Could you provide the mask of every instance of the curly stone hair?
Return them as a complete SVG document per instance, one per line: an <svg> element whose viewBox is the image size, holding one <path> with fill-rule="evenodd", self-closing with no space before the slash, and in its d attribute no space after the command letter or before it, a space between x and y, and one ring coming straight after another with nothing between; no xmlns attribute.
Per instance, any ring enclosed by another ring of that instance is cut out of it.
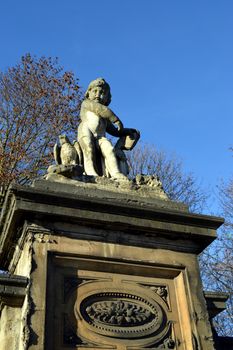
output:
<svg viewBox="0 0 233 350"><path fill-rule="evenodd" d="M111 96L110 87L108 83L102 78L98 78L92 81L91 81L85 94L85 98L89 98L89 94L90 90L91 90L95 87L103 87L107 96L105 104L107 107L110 104L111 100Z"/></svg>

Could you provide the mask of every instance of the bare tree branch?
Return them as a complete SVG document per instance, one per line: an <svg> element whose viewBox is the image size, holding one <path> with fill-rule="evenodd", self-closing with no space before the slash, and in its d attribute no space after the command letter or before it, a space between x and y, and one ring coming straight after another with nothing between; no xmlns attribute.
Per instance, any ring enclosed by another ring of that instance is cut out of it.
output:
<svg viewBox="0 0 233 350"><path fill-rule="evenodd" d="M200 184L192 173L184 173L182 162L176 156L172 156L164 152L159 150L153 145L139 143L136 148L127 155L130 167L130 174L133 179L137 174L158 175L169 198L176 201L180 201L186 203L192 211L201 212L206 202L207 195L201 188Z"/></svg>
<svg viewBox="0 0 233 350"><path fill-rule="evenodd" d="M37 176L41 169L46 167L51 158L52 153L51 150L57 136L62 132L71 134L73 138L76 138L76 132L79 120L79 111L82 100L82 93L72 72L64 72L62 67L59 66L57 59L43 57L39 58L33 57L27 53L16 66L8 69L6 72L0 72L0 185L6 187L13 181L21 182Z"/></svg>

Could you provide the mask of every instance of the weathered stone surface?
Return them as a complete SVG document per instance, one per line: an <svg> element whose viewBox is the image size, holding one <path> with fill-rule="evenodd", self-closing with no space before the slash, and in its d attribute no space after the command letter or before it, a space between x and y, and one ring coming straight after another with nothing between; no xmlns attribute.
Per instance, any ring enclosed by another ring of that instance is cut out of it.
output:
<svg viewBox="0 0 233 350"><path fill-rule="evenodd" d="M131 181L117 181L110 178L105 177L93 176L81 175L81 174L74 176L74 173L77 172L77 166L62 167L62 171L60 166L50 166L48 170L48 175L46 176L46 180L57 183L71 185L73 186L72 190L67 187L60 187L66 190L65 192L73 191L75 186L79 187L88 188L93 191L94 190L107 190L113 192L128 194L132 196L136 195L138 197L151 198L164 200L168 200L168 198L164 191L161 183L157 177L153 176L145 176L139 175L135 180ZM41 183L41 179L34 182L34 187L38 187L39 183ZM176 202L173 202L173 206L174 205L182 207L181 203L177 204ZM171 202L170 200L168 205L172 206ZM46 186L43 182L42 186ZM65 172L66 176L63 176ZM183 209L185 206L183 204Z"/></svg>
<svg viewBox="0 0 233 350"><path fill-rule="evenodd" d="M0 302L3 304L14 306L21 306L23 302L24 298L26 294L26 288L28 284L28 280L26 277L22 276L13 275L5 274L0 274Z"/></svg>
<svg viewBox="0 0 233 350"><path fill-rule="evenodd" d="M81 122L78 127L78 139L72 144L66 135L59 135L60 145L55 143L54 150L54 157L57 165L49 167L47 179L51 181L58 181L71 183L69 179L76 181L83 181L87 182L81 175L95 177L103 176L119 182L128 182L129 168L124 150L132 150L136 144L140 137L140 133L135 129L124 128L121 121L108 106L111 101L110 85L102 78L98 78L90 83L88 88L85 94L85 98L81 106L80 115ZM113 136L118 137L115 147L107 138L106 132ZM61 176L53 176L58 174Z"/></svg>
<svg viewBox="0 0 233 350"><path fill-rule="evenodd" d="M23 349L22 344L20 337L21 333L21 328L23 324L23 306L26 294L26 288L28 285L28 279L23 276L12 275L6 274L0 274L0 340L0 349Z"/></svg>
<svg viewBox="0 0 233 350"><path fill-rule="evenodd" d="M13 242L19 238L16 229L24 217L33 220L46 220L54 222L55 216L57 222L79 223L84 226L90 226L98 229L104 226L107 230L112 232L107 240L120 240L123 245L129 241L133 244L140 244L147 246L168 248L172 250L180 250L200 252L216 238L215 231L224 220L208 216L189 213L186 207L177 203L139 196L132 196L126 193L102 190L97 187L87 186L74 187L63 184L57 184L46 181L36 182L35 188L28 188L17 186L12 187L5 205L2 211L2 218L1 225L3 225L0 243L0 251L2 255L2 259L7 265L7 256L11 256ZM98 239L103 240L106 239L100 234ZM88 233L85 238L88 239Z"/></svg>
<svg viewBox="0 0 233 350"><path fill-rule="evenodd" d="M73 349L115 349L120 350L153 348L154 349L183 349L194 350L198 349L213 350L213 339L200 278L197 256L216 236L215 230L224 222L219 218L189 213L187 206L155 197L143 196L134 189L112 186L114 190L98 183L88 183L75 186L47 181L37 181L32 188L14 186L10 189L2 212L0 246L0 267L7 269L13 274L21 275L30 279L22 308L18 308L15 330L19 349L54 349L58 350ZM13 324L13 310L7 310L7 305L3 311L4 320ZM0 334L0 340L4 338L8 347L12 334L7 338L4 332Z"/></svg>
<svg viewBox="0 0 233 350"><path fill-rule="evenodd" d="M4 306L1 311L0 324L0 345L1 349L20 349L20 334L21 316L21 312L20 308L12 307L8 306Z"/></svg>
<svg viewBox="0 0 233 350"><path fill-rule="evenodd" d="M108 106L111 101L110 85L102 78L98 78L90 83L86 92L84 101L81 106L80 116L81 122L78 128L78 140L83 153L85 174L87 175L96 176L103 174L121 181L127 179L127 167L121 167L118 161L117 155L122 150L123 155L123 148L132 149L139 137L139 133L133 129L124 129L123 125L121 121ZM115 152L114 148L110 141L106 137L106 131L113 136L123 137L130 136L129 140L125 140L123 147L118 146L117 148L118 152ZM125 161L126 163L126 159L121 157L121 163ZM126 173L122 173L122 169L126 169ZM100 156L99 161L97 155L100 151ZM118 127L114 128L114 123ZM130 144L130 138L132 138L132 142Z"/></svg>
<svg viewBox="0 0 233 350"><path fill-rule="evenodd" d="M49 166L48 170L48 174L50 174L46 177L49 179L49 175L52 174L56 174L61 175L66 178L74 178L81 176L83 173L83 169L81 166L77 165L66 165L63 164L59 165L53 165Z"/></svg>
<svg viewBox="0 0 233 350"><path fill-rule="evenodd" d="M211 292L205 291L204 294L207 304L208 313L210 318L212 319L213 318L221 312L225 310L226 308L226 302L229 297L230 296L226 293L215 292Z"/></svg>

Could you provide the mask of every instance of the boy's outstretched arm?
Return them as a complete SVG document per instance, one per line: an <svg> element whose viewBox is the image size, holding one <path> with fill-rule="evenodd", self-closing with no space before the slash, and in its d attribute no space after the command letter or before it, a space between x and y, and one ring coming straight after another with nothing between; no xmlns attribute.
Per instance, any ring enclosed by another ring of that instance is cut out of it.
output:
<svg viewBox="0 0 233 350"><path fill-rule="evenodd" d="M115 127L111 122L108 122L107 125L106 131L111 135L117 137L132 135L137 134L139 139L140 137L140 132L138 130L131 128L124 128L122 124L122 127L120 130ZM121 122L119 123L123 124Z"/></svg>

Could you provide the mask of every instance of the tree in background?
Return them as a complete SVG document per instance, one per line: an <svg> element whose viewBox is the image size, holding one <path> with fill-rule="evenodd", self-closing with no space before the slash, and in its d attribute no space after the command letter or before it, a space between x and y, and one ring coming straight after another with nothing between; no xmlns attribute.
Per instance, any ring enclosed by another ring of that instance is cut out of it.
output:
<svg viewBox="0 0 233 350"><path fill-rule="evenodd" d="M153 145L139 143L136 148L131 151L127 156L130 167L130 173L131 177L135 177L138 174L152 175L157 174L163 185L163 187L168 196L171 200L183 202L188 205L191 211L197 212L201 212L206 202L207 197L206 193L202 190L200 185L195 177L192 173L185 173L183 169L182 161L175 156L170 156L169 154L159 150Z"/></svg>
<svg viewBox="0 0 233 350"><path fill-rule="evenodd" d="M0 73L0 184L4 190L13 181L23 184L43 173L52 160L52 149L58 135L63 132L75 138L79 117L80 105L83 97L73 73L64 71L58 64L57 59L43 57L39 58L26 54L16 66L8 69L5 73ZM141 145L129 155L132 176L140 173L149 174L157 174L160 178L166 192L171 199L185 202L195 211L200 211L205 201L205 196L199 187L194 176L183 172L182 164L176 157L170 157L163 152L157 151L155 146Z"/></svg>
<svg viewBox="0 0 233 350"><path fill-rule="evenodd" d="M221 208L221 214L225 219L225 223L221 231L219 231L218 238L202 255L200 260L203 279L204 284L206 289L215 290L221 292L225 292L229 294L226 311L219 314L214 320L214 324L217 330L220 335L233 336L233 177L227 182L222 182L218 189L219 195L219 200Z"/></svg>
<svg viewBox="0 0 233 350"><path fill-rule="evenodd" d="M0 197L4 195L4 191L13 180L23 184L43 173L52 160L52 149L58 135L63 132L75 138L79 117L80 105L83 97L73 73L64 71L58 64L57 59L43 57L37 58L28 54L23 56L19 64L5 72L0 73ZM158 175L169 198L175 201L180 201L186 203L192 211L201 212L206 202L206 195L192 173L185 173L181 162L177 157L171 156L164 152L157 150L155 146L140 143L127 157L131 168L131 177L135 177L137 174ZM227 219L218 241L203 254L201 262L205 286L220 291L227 291L232 297L233 289L233 237L233 178L229 182L221 185L220 190L220 198L222 209L222 215ZM220 334L232 335L233 323L233 301L231 296L225 316L220 314L215 320L217 328Z"/></svg>
<svg viewBox="0 0 233 350"><path fill-rule="evenodd" d="M225 223L222 230L218 233L218 239L207 248L201 256L200 262L201 266L201 271L205 289L208 290L214 290L220 292L225 292L229 294L228 307L226 311L219 314L214 320L214 325L219 335L233 336L233 176L232 179L226 183L222 183L219 187L219 200L222 210L220 214L226 219ZM201 212L206 204L207 197L204 191L202 190L193 174L188 174L184 172L182 162L176 157L169 156L167 153L157 150L155 146L141 143L132 151L128 155L128 159L131 169L131 177L135 177L139 173L150 175L157 174L162 182L165 191L170 199L183 202L187 204L192 212Z"/></svg>
<svg viewBox="0 0 233 350"><path fill-rule="evenodd" d="M76 139L76 132L79 119L79 112L82 95L79 88L77 80L72 72L65 71L58 64L58 60L48 57L36 58L27 53L16 66L0 73L0 184L2 189L7 187L13 180L23 184L24 183L40 174L48 165L52 157L51 151L57 137L61 132L72 133Z"/></svg>

